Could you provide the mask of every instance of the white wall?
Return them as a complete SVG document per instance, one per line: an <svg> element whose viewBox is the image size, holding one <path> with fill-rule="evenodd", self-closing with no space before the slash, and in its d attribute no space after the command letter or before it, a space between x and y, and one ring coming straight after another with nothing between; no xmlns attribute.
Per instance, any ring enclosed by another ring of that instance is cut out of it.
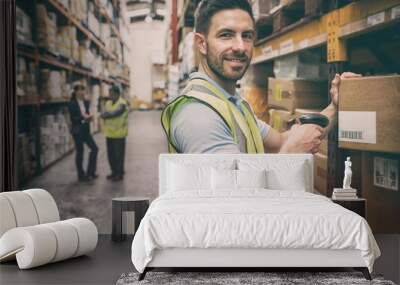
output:
<svg viewBox="0 0 400 285"><path fill-rule="evenodd" d="M130 62L129 62L131 74L131 93L141 99L148 102L152 102L152 55L154 52L158 53L160 52L164 54L165 44L165 23L160 21L154 21L150 23L140 22L130 24L130 38L129 42L130 48Z"/></svg>

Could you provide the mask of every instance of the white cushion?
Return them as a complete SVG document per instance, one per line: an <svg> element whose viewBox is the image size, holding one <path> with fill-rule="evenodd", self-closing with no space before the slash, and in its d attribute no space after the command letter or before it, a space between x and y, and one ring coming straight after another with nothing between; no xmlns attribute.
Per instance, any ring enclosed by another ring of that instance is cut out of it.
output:
<svg viewBox="0 0 400 285"><path fill-rule="evenodd" d="M236 170L224 169L220 169L212 168L211 171L212 190L236 190L237 186L236 177Z"/></svg>
<svg viewBox="0 0 400 285"><path fill-rule="evenodd" d="M237 185L238 189L245 188L267 188L266 169L261 169L263 170L238 170L236 171L237 177Z"/></svg>

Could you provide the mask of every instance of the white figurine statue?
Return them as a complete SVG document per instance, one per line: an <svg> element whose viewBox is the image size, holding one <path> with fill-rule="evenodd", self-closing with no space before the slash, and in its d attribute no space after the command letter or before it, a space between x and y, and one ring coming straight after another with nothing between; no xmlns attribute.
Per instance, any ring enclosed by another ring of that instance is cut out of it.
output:
<svg viewBox="0 0 400 285"><path fill-rule="evenodd" d="M347 160L345 162L345 167L343 185L343 189L352 189L350 183L351 185L352 174L351 165L352 167L352 162L350 161L350 157L347 157Z"/></svg>

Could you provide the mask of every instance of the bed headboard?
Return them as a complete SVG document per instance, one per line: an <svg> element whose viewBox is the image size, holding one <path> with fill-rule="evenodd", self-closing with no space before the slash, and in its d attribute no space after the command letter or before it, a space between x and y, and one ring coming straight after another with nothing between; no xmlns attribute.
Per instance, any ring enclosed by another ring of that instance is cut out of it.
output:
<svg viewBox="0 0 400 285"><path fill-rule="evenodd" d="M215 165L215 164L231 162L237 167L238 161L243 161L243 162L256 160L266 164L274 165L278 162L287 161L290 163L295 162L305 162L304 164L306 169L308 184L306 191L313 193L313 156L310 154L160 154L159 159L159 195L160 195L166 192L167 175L168 175L167 169L170 162L181 163L194 166Z"/></svg>

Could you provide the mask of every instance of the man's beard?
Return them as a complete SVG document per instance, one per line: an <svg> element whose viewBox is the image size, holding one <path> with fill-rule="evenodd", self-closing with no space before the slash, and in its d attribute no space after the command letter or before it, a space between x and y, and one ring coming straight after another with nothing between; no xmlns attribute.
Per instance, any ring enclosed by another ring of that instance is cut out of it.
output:
<svg viewBox="0 0 400 285"><path fill-rule="evenodd" d="M242 78L248 68L250 63L250 58L249 60L248 56L243 53L239 54L233 54L229 56L223 56L219 58L213 54L210 50L207 44L207 55L206 57L207 63L211 70L219 77L223 80L227 80L236 81ZM224 66L223 68L224 61L228 58L233 58L244 59L247 61L246 64L241 72L234 75L231 75L224 71Z"/></svg>

